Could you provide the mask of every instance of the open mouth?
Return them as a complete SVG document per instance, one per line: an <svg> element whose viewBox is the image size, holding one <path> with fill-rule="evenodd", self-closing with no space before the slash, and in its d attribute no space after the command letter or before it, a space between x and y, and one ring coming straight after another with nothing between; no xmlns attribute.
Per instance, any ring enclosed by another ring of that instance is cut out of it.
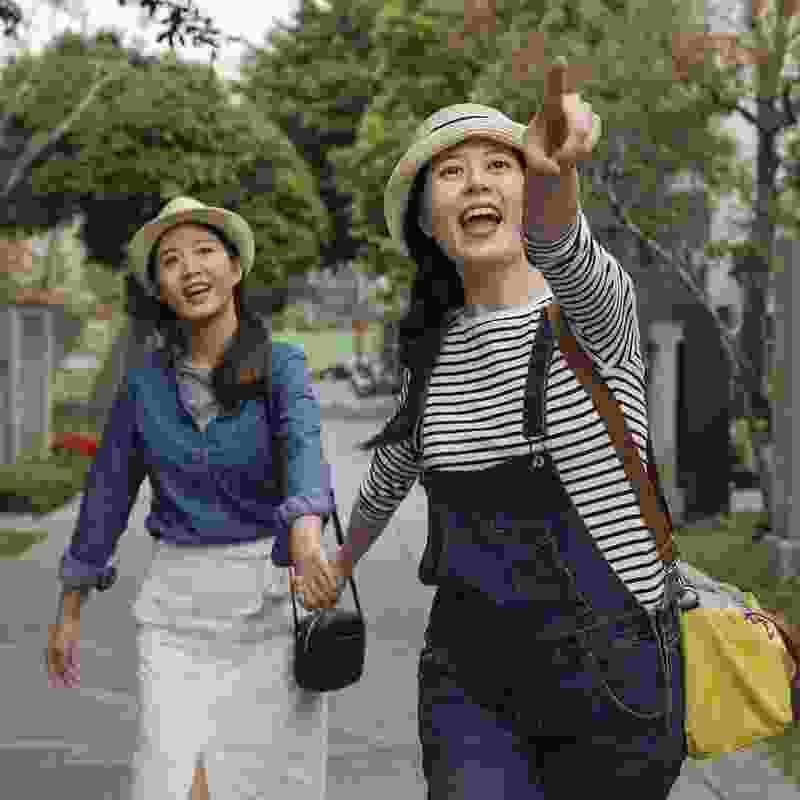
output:
<svg viewBox="0 0 800 800"><path fill-rule="evenodd" d="M494 206L484 206L480 207L474 207L463 212L459 219L462 228L468 235L475 236L485 236L495 232L503 220L502 215Z"/></svg>

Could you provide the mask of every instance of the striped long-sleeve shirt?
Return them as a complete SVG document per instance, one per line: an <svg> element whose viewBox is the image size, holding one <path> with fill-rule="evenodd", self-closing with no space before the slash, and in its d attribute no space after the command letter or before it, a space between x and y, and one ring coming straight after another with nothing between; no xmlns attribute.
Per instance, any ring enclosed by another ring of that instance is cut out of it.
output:
<svg viewBox="0 0 800 800"><path fill-rule="evenodd" d="M354 514L379 533L416 481L421 468L448 470L482 470L531 451L523 432L524 389L533 342L547 303L555 297L581 346L589 354L620 404L643 461L647 463L647 416L645 374L633 282L614 257L595 240L582 211L576 224L557 241L546 242L525 238L528 261L544 274L549 290L528 305L474 314L463 308L451 321L430 379L427 405L413 437L403 442L377 448L359 491ZM547 449L568 494L610 565L646 609L653 610L662 602L665 575L652 535L643 521L637 497L629 482L602 420L556 344L547 379L545 436L534 441L534 447ZM405 402L409 382L406 376L397 408Z"/></svg>

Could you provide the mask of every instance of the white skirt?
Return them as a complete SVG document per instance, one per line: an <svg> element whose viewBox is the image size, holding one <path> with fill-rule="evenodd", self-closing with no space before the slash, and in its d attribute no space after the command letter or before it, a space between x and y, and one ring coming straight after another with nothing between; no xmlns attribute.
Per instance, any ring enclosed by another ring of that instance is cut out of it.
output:
<svg viewBox="0 0 800 800"><path fill-rule="evenodd" d="M132 610L136 619L139 660L139 746L133 760L132 800L187 800L196 763L205 764L210 796L213 800L320 800L325 796L327 749L327 695L299 689L293 678L293 621L287 569L275 567L270 558L271 539L234 546L183 547L154 541L154 558Z"/></svg>

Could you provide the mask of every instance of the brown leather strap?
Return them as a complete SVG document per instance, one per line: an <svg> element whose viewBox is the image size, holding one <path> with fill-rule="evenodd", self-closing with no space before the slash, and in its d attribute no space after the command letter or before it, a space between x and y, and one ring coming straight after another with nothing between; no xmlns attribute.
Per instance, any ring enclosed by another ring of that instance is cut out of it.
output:
<svg viewBox="0 0 800 800"><path fill-rule="evenodd" d="M558 336L561 349L569 365L584 388L591 397L595 407L606 422L610 437L623 463L626 474L639 496L643 518L655 537L660 556L666 563L672 563L677 557L674 546L671 521L660 507L654 486L643 465L638 451L628 430L620 405L592 364L591 360L582 350L567 325L560 318L558 304L551 304L546 307L547 316ZM765 617L772 621L779 632L795 665L800 668L800 626L788 621L783 613L777 609L764 607L753 616Z"/></svg>
<svg viewBox="0 0 800 800"><path fill-rule="evenodd" d="M604 380L593 367L591 360L581 349L568 326L561 323L559 306L553 302L546 307L546 314L558 336L560 347L568 363L591 398L595 407L606 423L610 438L623 464L626 475L638 494L642 515L647 525L654 534L659 555L664 562L671 564L677 559L670 521L660 506L655 489L642 463L638 449L628 429L619 403L608 388Z"/></svg>

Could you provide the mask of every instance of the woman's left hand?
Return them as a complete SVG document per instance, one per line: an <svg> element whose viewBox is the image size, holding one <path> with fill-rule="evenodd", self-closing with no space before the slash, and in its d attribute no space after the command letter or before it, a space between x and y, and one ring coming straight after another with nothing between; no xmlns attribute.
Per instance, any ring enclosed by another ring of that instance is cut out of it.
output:
<svg viewBox="0 0 800 800"><path fill-rule="evenodd" d="M565 167L569 168L579 161L590 158L602 131L601 118L592 112L590 104L582 100L577 92L567 93L567 61L562 57L549 67L546 74L542 107L529 124L525 138L525 150L528 172L535 174L559 176Z"/></svg>

